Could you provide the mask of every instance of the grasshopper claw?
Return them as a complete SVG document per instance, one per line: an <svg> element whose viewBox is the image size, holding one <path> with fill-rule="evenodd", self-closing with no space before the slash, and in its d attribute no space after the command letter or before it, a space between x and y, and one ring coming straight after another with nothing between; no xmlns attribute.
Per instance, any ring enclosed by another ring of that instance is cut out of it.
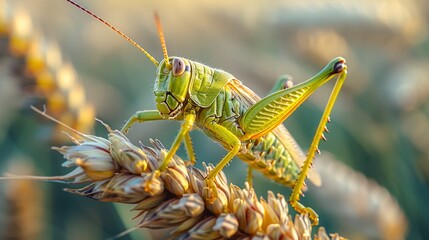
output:
<svg viewBox="0 0 429 240"><path fill-rule="evenodd" d="M315 226L319 224L319 219L318 215L312 208L308 207L306 207L297 201L290 201L291 206L295 209L297 213L302 214L308 214L309 218L312 222L312 225Z"/></svg>
<svg viewBox="0 0 429 240"><path fill-rule="evenodd" d="M206 200L210 203L212 204L217 199L219 195L216 185L213 180L214 179L206 178L204 181L204 191L207 193L203 195L207 196L206 197Z"/></svg>
<svg viewBox="0 0 429 240"><path fill-rule="evenodd" d="M309 217L312 222L313 227L314 226L317 226L319 223L319 219L318 214L311 208L307 207L303 210L307 213L308 213Z"/></svg>

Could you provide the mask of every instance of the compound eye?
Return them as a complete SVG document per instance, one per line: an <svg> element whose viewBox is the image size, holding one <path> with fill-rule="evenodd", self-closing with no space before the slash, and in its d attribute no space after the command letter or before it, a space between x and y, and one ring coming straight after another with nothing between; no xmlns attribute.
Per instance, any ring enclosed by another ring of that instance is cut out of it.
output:
<svg viewBox="0 0 429 240"><path fill-rule="evenodd" d="M185 70L185 64L183 60L179 58L174 58L172 64L172 72L174 77L180 76Z"/></svg>

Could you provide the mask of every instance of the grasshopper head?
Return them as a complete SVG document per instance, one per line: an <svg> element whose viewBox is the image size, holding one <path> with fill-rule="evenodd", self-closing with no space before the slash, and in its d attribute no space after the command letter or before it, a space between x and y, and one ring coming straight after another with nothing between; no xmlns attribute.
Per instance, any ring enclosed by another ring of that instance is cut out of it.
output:
<svg viewBox="0 0 429 240"><path fill-rule="evenodd" d="M166 63L165 59L160 62L157 69L157 76L155 82L154 91L157 109L163 115L173 118L177 116L184 105L188 92L191 75L191 69L190 62L186 59L178 57L168 57L169 64Z"/></svg>

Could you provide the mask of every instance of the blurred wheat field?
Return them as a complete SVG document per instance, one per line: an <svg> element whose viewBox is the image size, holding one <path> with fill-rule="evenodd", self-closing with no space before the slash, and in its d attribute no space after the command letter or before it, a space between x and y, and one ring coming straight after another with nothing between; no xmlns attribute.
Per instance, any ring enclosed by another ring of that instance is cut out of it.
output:
<svg viewBox="0 0 429 240"><path fill-rule="evenodd" d="M292 74L295 83L301 82L318 72L329 60L337 56L346 57L350 72L332 114L327 142L320 145L322 156L316 160L316 166L327 179L321 189L311 186L304 200L321 214L321 225L350 239L402 238L405 230L407 239L423 239L429 235L429 209L424 205L429 199L429 152L427 146L429 142L429 84L425 77L429 75L429 45L428 30L429 3L423 0L335 1L254 1L132 1L81 1L83 5L126 33L158 59L163 57L153 17L155 11L159 13L163 26L168 51L171 56L182 56L228 71L261 96L265 96L279 75ZM155 108L152 89L156 69L144 55L100 23L64 1L30 0L7 1L16 9L24 9L31 16L34 28L40 30L40 34L57 42L64 59L72 63L85 92L87 101L94 105L95 116L117 129L136 111ZM1 174L14 162L30 162L36 175L58 175L65 172L59 166L59 156L49 151L53 124L44 120L28 110L28 91L22 92L21 86L8 77L7 60L1 58L0 123ZM25 219L31 222L40 222L38 234L40 239L75 238L76 234L83 239L99 239L112 236L133 224L125 210L117 212L111 205L78 198L62 192L59 184L35 183L44 195L37 202L39 212L35 220ZM317 92L285 124L303 148L308 148L332 85L328 84ZM171 144L180 127L178 122L158 122L135 125L128 136L135 142L158 137L167 147ZM198 131L191 132L196 146L197 158L216 163L225 153L223 149ZM236 159L225 171L229 179L239 185L245 181L245 164ZM289 190L256 175L254 183L259 194L270 190L287 195ZM376 223L380 217L373 213L390 216L393 222L402 224L402 228L388 228ZM396 199L406 218L393 214L401 210L393 209L397 203L376 187L371 187L376 183L385 188ZM351 173L323 158L327 157L343 163L363 175ZM149 233L139 231L125 238L151 238ZM0 216L0 229L7 227L7 217ZM356 178L355 184L346 184L347 178ZM2 213L7 213L7 205L1 203ZM119 215L127 216L122 221Z"/></svg>

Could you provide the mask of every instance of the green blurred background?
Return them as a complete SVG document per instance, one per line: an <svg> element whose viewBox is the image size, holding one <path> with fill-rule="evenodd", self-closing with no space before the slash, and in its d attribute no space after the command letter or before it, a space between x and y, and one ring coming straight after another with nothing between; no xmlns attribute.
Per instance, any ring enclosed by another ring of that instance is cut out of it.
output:
<svg viewBox="0 0 429 240"><path fill-rule="evenodd" d="M428 34L429 2L422 0L336 1L332 0L316 1L208 1L180 0L176 1L86 1L81 3L131 37L159 60L163 57L153 17L155 11L159 13L163 26L168 51L171 56L182 56L230 72L261 96L266 94L280 75L288 73L292 75L296 84L316 74L331 58L342 56L347 59L349 74L332 114L329 126L328 142L320 145L322 155L330 160L316 159L316 166L328 178L338 177L336 184L325 184L317 189L311 185L304 201L321 214L321 223L330 232L335 232L352 239L373 239L386 238L372 213L383 214L407 229L406 239L425 239L429 234L429 151L429 42ZM118 129L135 111L155 108L152 89L156 68L143 54L93 18L63 1L41 0L14 0L9 2L16 8L24 9L31 15L34 24L46 38L57 40L64 58L73 64L84 86L87 100L95 105L96 117ZM39 196L27 202L39 211L29 221L35 223L34 237L41 239L99 239L112 236L138 222L128 220L133 214L128 212L130 207L97 202L62 192L63 184L38 183L32 188ZM67 172L60 167L61 158L49 149L53 123L43 120L29 109L28 94L22 94L18 84L1 79L2 96L0 106L0 172L20 172L24 168L34 168L34 175L58 175ZM333 84L329 83L318 91L285 124L304 150L309 146ZM128 136L137 144L140 139L146 145L150 137L160 139L166 146L170 145L179 129L179 122L158 122L135 125ZM224 150L197 130L191 133L196 147L198 160L215 163L225 154ZM254 185L260 195L265 196L268 189L288 196L290 190L268 181L257 173ZM237 159L225 171L232 182L242 186L246 176L246 165ZM385 188L398 202L408 221L390 212L396 203L389 194L377 186L377 193L371 193L364 176ZM0 229L7 229L8 209L7 201L1 201ZM342 167L322 167L333 161L339 161L364 175L353 176ZM141 230L123 239L151 239L151 233ZM12 161L21 163L15 170L9 168ZM14 185L2 186L4 196ZM97 134L106 134L102 127L97 126ZM348 184L347 177L359 179ZM332 205L339 199L343 205ZM399 229L388 229L394 235ZM182 148L178 155L186 156ZM2 68L2 77L7 70Z"/></svg>

